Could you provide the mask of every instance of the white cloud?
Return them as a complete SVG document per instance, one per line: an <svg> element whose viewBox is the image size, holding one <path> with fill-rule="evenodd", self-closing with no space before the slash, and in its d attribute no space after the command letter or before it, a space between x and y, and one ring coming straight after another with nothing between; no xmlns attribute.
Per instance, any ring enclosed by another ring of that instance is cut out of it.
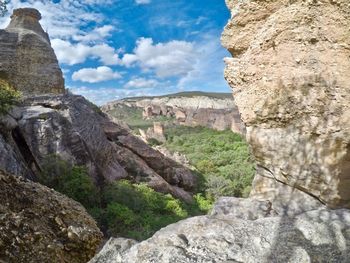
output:
<svg viewBox="0 0 350 263"><path fill-rule="evenodd" d="M135 0L136 4L147 4L151 3L151 0Z"/></svg>
<svg viewBox="0 0 350 263"><path fill-rule="evenodd" d="M105 17L101 14L93 11L92 7L100 5L108 5L113 3L113 0L63 0L56 3L52 1L42 0L29 0L25 1L17 0L11 0L8 6L9 12L6 18L0 18L0 24L4 27L8 22L13 9L21 7L30 7L38 9L42 15L41 23L44 29L47 30L52 38L70 39L74 36L87 34L81 30L81 27L87 25L92 22L97 23L102 23Z"/></svg>
<svg viewBox="0 0 350 263"><path fill-rule="evenodd" d="M121 64L128 67L137 64L145 71L154 70L157 76L163 78L177 76L183 76L188 74L188 72L193 70L193 66L196 62L199 54L196 51L193 43L184 41L178 41L174 40L166 43L162 43L154 44L152 38L140 38L136 43L136 47L133 54L125 54L122 59Z"/></svg>
<svg viewBox="0 0 350 263"><path fill-rule="evenodd" d="M144 88L153 88L159 84L159 82L158 81L154 79L136 78L131 80L124 85L124 88L128 89L129 88L139 88L137 89Z"/></svg>
<svg viewBox="0 0 350 263"><path fill-rule="evenodd" d="M104 26L94 28L93 30L88 33L75 35L71 38L76 41L89 42L97 41L100 41L106 38L111 36L111 32L116 31L115 27L111 25L102 25Z"/></svg>
<svg viewBox="0 0 350 263"><path fill-rule="evenodd" d="M92 46L87 45L81 43L73 44L68 41L59 39L53 39L51 42L60 63L71 65L79 64L85 62L89 58L93 58L97 59L105 65L115 65L120 63L118 55L119 51L110 46L106 44L100 44Z"/></svg>
<svg viewBox="0 0 350 263"><path fill-rule="evenodd" d="M102 67L94 68L84 68L77 71L73 73L72 78L75 81L81 80L82 82L95 83L111 80L113 79L117 79L121 78L121 74L117 72L114 72L111 68L104 66L100 66Z"/></svg>

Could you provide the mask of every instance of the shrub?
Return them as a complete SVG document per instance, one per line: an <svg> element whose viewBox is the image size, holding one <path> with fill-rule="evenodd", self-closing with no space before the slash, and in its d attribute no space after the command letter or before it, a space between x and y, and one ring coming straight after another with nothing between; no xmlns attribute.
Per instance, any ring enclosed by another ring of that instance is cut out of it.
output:
<svg viewBox="0 0 350 263"><path fill-rule="evenodd" d="M11 108L19 102L20 97L20 93L11 88L9 85L1 84L0 87L0 115L6 114Z"/></svg>

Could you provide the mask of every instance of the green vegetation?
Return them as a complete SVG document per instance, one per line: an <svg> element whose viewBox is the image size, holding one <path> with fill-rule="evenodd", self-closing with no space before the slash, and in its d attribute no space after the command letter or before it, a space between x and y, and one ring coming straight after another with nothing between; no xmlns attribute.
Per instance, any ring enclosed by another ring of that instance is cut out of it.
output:
<svg viewBox="0 0 350 263"><path fill-rule="evenodd" d="M112 116L119 120L126 122L129 126L134 132L138 133L138 129L144 129L144 130L150 127L153 127L153 123L156 121L163 122L171 121L172 119L168 117L164 116L157 116L150 120L143 119L142 116L142 109L138 108L130 107L122 105L119 105L118 108L114 109L109 112L111 116Z"/></svg>
<svg viewBox="0 0 350 263"><path fill-rule="evenodd" d="M15 104L17 104L20 98L20 93L11 88L9 85L1 84L0 87L0 115L6 114Z"/></svg>
<svg viewBox="0 0 350 263"><path fill-rule="evenodd" d="M144 184L134 184L124 180L105 185L99 188L94 185L85 168L72 165L56 156L49 156L44 162L42 175L37 179L41 183L56 190L81 203L96 220L101 228L109 236L119 236L141 240L148 238L161 228L188 217L206 213L211 205L200 195L195 196L195 202L190 205L176 199L170 195L156 192Z"/></svg>
<svg viewBox="0 0 350 263"><path fill-rule="evenodd" d="M202 127L194 127L175 126L166 129L167 142L163 145L171 151L181 153L187 156L191 163L203 177L203 181L199 191L204 193L206 198L213 200L220 196L228 196L245 197L249 194L251 185L255 170L252 158L250 154L248 145L241 136L230 131L217 131Z"/></svg>

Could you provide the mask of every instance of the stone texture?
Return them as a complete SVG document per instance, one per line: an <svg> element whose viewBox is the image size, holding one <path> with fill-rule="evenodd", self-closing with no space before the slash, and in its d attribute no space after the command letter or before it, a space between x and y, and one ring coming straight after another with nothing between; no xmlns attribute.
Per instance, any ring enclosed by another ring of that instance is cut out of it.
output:
<svg viewBox="0 0 350 263"><path fill-rule="evenodd" d="M19 177L10 175L0 171L0 194L2 201L0 205L0 261L9 263L30 262L41 262L45 263L60 262L85 263L94 255L102 239L102 234L97 227L95 221L91 218L80 204L50 189Z"/></svg>
<svg viewBox="0 0 350 263"><path fill-rule="evenodd" d="M14 10L10 23L6 29L0 31L0 80L9 84L26 96L30 95L52 93L57 94L64 93L64 81L54 50L52 49L48 34L44 31L39 23L41 16L37 10L28 8Z"/></svg>
<svg viewBox="0 0 350 263"><path fill-rule="evenodd" d="M15 174L32 178L40 172L48 157L56 155L73 164L86 167L97 185L103 182L112 182L116 180L125 179L135 182L144 182L156 190L165 193L169 193L190 203L192 199L191 192L195 189L197 181L195 175L187 168L179 164L155 150L139 139L131 135L128 131L112 121L95 106L80 96L68 95L57 95L55 96L38 96L26 99L21 106L15 109L13 115L14 124L0 132L0 153L4 153L0 158L0 168Z"/></svg>
<svg viewBox="0 0 350 263"><path fill-rule="evenodd" d="M222 37L223 44L234 56L225 60L227 64L225 77L233 89L235 100L247 129L247 138L256 160L258 169L257 175L276 180L314 196L331 207L350 207L350 74L350 33L350 9L348 0L290 1L285 0L269 1L240 1L226 0L233 17L226 27ZM270 189L261 187L265 184L257 184L253 193L261 196Z"/></svg>
<svg viewBox="0 0 350 263"><path fill-rule="evenodd" d="M171 263L175 262L180 263L206 263L213 262L220 263L237 262L254 263L258 262L265 263L276 263L325 262L344 263L348 262L350 255L350 211L345 209L333 210L320 209L301 214L295 217L270 217L253 220L242 219L227 215L223 218L212 216L204 216L191 218L169 226L159 231L150 239L134 245L129 249L125 251L115 248L118 252L113 252L119 256L110 258L105 254L107 258L106 262L121 263L149 263L154 262Z"/></svg>
<svg viewBox="0 0 350 263"><path fill-rule="evenodd" d="M136 240L121 238L110 238L104 246L102 250L92 259L88 262L91 263L112 263L116 261L121 260L122 254L129 249L138 242L134 241Z"/></svg>

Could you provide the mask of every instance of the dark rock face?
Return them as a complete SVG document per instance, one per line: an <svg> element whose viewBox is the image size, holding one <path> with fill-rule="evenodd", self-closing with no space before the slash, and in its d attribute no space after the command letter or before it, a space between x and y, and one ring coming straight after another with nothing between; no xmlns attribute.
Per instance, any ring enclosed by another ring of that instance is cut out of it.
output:
<svg viewBox="0 0 350 263"><path fill-rule="evenodd" d="M64 81L61 69L59 67L57 59L53 49L52 49L48 34L44 31L39 23L41 16L37 10L28 8L14 10L11 21L7 28L0 31L0 80L12 86L26 96L28 95L47 94L51 93L56 94L64 93Z"/></svg>
<svg viewBox="0 0 350 263"><path fill-rule="evenodd" d="M102 239L102 234L97 227L95 221L88 215L83 207L78 203L48 188L17 176L13 176L0 171L0 194L2 201L0 205L0 261L12 263L27 262L41 262L45 263L60 262L85 263L94 255Z"/></svg>
<svg viewBox="0 0 350 263"><path fill-rule="evenodd" d="M56 155L73 164L87 167L91 176L97 184L104 182L111 182L122 179L127 179L136 182L144 182L156 190L164 193L168 193L187 201L191 201L191 193L196 185L196 176L188 169L173 161L150 147L141 140L131 135L128 131L111 121L101 112L81 96L65 95L58 96L45 96L29 98L24 102L22 106L15 109L9 114L13 116L14 124L10 127L4 128L0 134L6 135L6 138L0 139L0 152L6 153L8 157L0 157L0 168L18 175L33 177L40 171L48 156Z"/></svg>

